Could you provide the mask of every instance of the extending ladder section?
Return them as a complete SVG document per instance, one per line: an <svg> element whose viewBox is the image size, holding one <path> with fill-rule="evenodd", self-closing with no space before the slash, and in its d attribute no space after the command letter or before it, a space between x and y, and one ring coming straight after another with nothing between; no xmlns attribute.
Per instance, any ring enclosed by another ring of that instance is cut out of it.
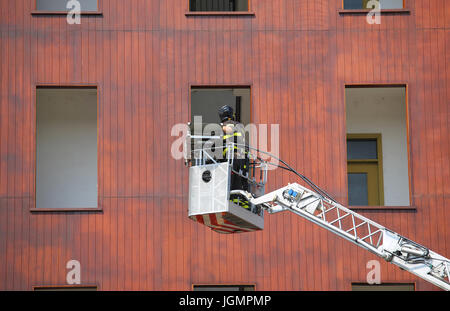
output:
<svg viewBox="0 0 450 311"><path fill-rule="evenodd" d="M250 198L251 203L262 207L270 213L275 213L283 211L290 211L330 231L404 269L424 279L445 290L450 290L450 260L434 252L419 244L412 241L353 211L298 184L294 183L282 188L257 198Z"/></svg>

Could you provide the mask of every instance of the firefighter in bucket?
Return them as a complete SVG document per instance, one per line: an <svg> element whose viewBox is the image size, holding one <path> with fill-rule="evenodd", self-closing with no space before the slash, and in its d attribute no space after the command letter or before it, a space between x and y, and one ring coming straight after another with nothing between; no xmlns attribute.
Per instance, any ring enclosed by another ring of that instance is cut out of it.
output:
<svg viewBox="0 0 450 311"><path fill-rule="evenodd" d="M231 178L231 185L230 190L241 190L248 191L249 187L248 182L248 178L242 176L248 176L249 166L249 155L248 148L245 147L245 133L244 126L235 120L234 112L232 107L226 105L221 107L218 111L222 126L223 133L223 151L222 158L224 162L228 160L229 152L234 152L233 161L233 166ZM230 197L230 201L250 211L252 210L249 202L244 196L231 194ZM240 171L240 174L235 173ZM235 150L231 150L232 147Z"/></svg>

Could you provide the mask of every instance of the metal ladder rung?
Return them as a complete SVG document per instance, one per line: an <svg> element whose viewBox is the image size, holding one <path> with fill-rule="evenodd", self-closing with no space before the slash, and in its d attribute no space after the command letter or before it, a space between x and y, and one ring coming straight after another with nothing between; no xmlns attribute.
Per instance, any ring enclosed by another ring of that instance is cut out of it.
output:
<svg viewBox="0 0 450 311"><path fill-rule="evenodd" d="M367 224L366 220L365 222L364 220L363 222L355 226L354 226L346 231L347 233L353 230L355 230L355 237L356 235L356 229L365 224Z"/></svg>
<svg viewBox="0 0 450 311"><path fill-rule="evenodd" d="M378 247L380 245L382 237L383 237L383 234L380 234L379 238L377 242L376 247Z"/></svg>
<svg viewBox="0 0 450 311"><path fill-rule="evenodd" d="M328 223L331 225L336 222L339 221L348 216L352 214L348 213L344 215L339 217L331 222ZM341 227L340 225L339 227Z"/></svg>
<svg viewBox="0 0 450 311"><path fill-rule="evenodd" d="M361 240L365 240L365 239L374 235L377 233L382 231L383 230L379 229L377 230L372 233L371 233L368 235L362 238L361 239ZM372 239L371 242L373 245ZM370 232L370 229L369 230Z"/></svg>
<svg viewBox="0 0 450 311"><path fill-rule="evenodd" d="M324 209L321 213L317 215L317 217L322 218L326 221L325 215L326 213L331 211L337 208L337 206L334 206L326 210ZM326 206L323 204L323 200L322 202L322 206Z"/></svg>
<svg viewBox="0 0 450 311"><path fill-rule="evenodd" d="M333 206L332 208L327 209L322 212L323 213L321 214L326 213L333 210L337 208L337 206Z"/></svg>

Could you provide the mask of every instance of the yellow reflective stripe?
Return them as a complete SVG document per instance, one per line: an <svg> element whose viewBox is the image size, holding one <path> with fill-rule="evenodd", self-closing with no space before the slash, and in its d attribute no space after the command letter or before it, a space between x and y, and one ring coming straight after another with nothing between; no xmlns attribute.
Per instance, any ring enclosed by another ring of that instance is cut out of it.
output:
<svg viewBox="0 0 450 311"><path fill-rule="evenodd" d="M228 152L228 147L226 147L223 152L223 156L224 155ZM237 150L238 149L237 146L234 146L234 149Z"/></svg>
<svg viewBox="0 0 450 311"><path fill-rule="evenodd" d="M225 135L224 134L223 139L227 139L232 137L235 136L242 136L242 133L238 132L233 133L235 134L229 135Z"/></svg>
<svg viewBox="0 0 450 311"><path fill-rule="evenodd" d="M244 208L248 209L249 207L249 205L245 204L237 199L233 199L232 202L237 204Z"/></svg>

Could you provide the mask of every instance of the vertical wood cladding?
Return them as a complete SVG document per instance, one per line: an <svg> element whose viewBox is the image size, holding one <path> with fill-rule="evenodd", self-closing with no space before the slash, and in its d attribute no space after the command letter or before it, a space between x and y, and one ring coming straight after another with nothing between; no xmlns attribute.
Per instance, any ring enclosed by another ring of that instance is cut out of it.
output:
<svg viewBox="0 0 450 311"><path fill-rule="evenodd" d="M252 16L186 16L188 0L167 0L101 1L102 16L82 16L82 25L67 25L65 15L32 15L34 0L0 1L0 290L29 290L34 285L60 285L65 283L67 260L80 260L82 284L98 284L100 290L190 290L193 284L255 284L257 290L351 290L351 282L366 282L366 263L374 256L297 217L287 214L268 215L264 232L236 235L219 235L187 218L187 168L170 156L171 126L189 120L189 85L252 85L252 119L254 123L281 124L281 157L342 202L346 203L346 149L344 86L348 84L407 84L412 203L417 211L362 211L364 215L444 255L450 256L449 206L449 94L450 6L443 0L406 0L410 13L383 14L381 25L368 25L364 15L338 14L343 1L265 0L251 1ZM35 85L67 85L97 85L99 94L99 202L102 212L30 213L35 201ZM428 290L434 287L381 260L383 282L416 282L417 290ZM273 189L295 179L278 170L272 177L267 189Z"/></svg>

